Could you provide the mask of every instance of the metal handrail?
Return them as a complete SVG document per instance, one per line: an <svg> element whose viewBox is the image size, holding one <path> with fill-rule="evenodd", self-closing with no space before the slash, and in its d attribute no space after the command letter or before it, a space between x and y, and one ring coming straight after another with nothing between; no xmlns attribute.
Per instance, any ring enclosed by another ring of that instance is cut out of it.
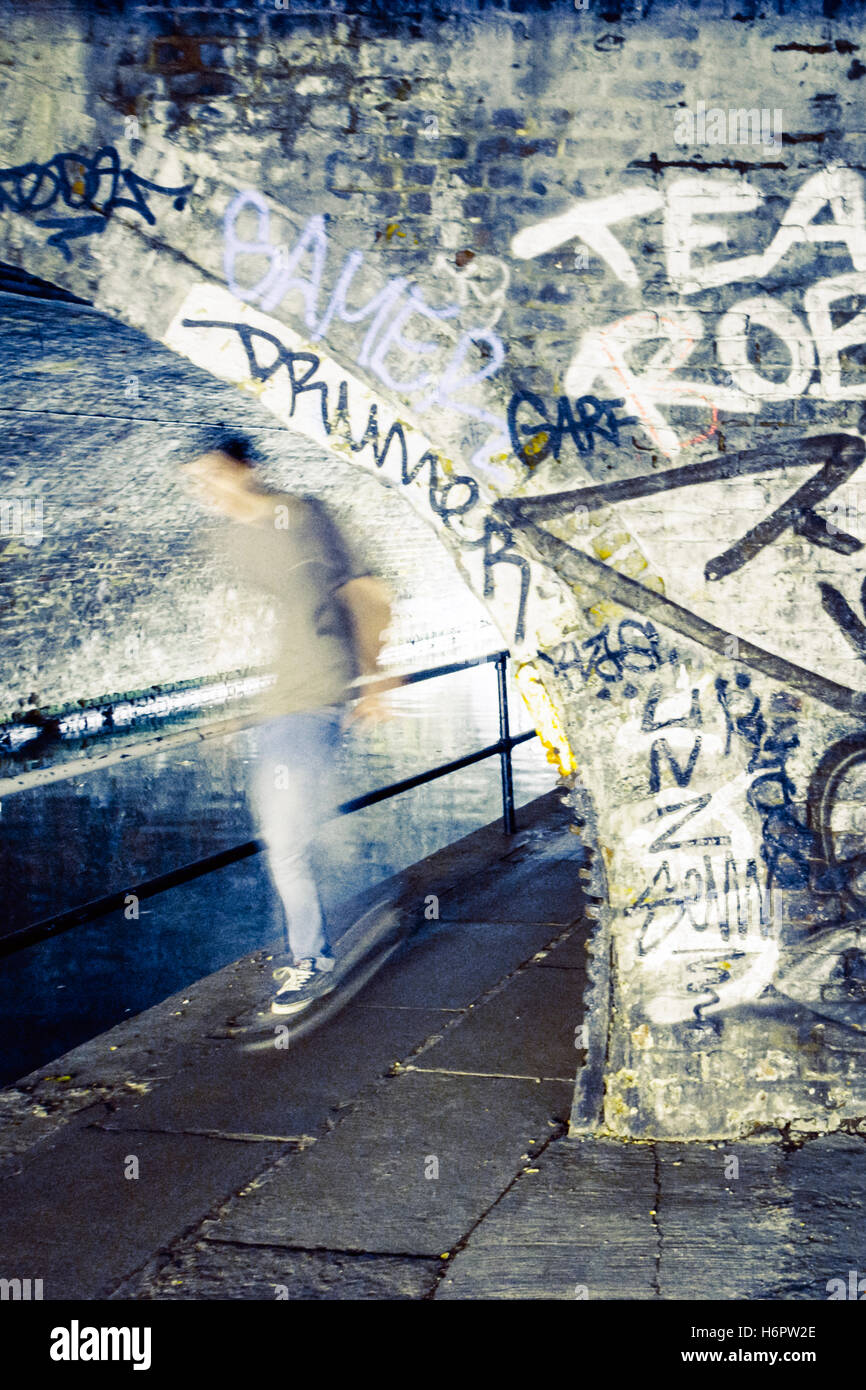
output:
<svg viewBox="0 0 866 1390"><path fill-rule="evenodd" d="M496 664L500 738L496 742L466 755L344 802L337 808L340 813L351 813L442 777L495 755L500 757L504 834L514 834L516 829L511 752L514 747L536 736L534 728L515 735L510 735L507 690L507 649L485 656L405 674L399 678L400 685L409 685L491 663ZM261 852L266 847L262 841L255 839L196 861L144 882L71 909L0 938L0 959L124 907L130 893L140 899L150 897ZM364 684L364 694L394 687L396 677L385 676Z"/></svg>

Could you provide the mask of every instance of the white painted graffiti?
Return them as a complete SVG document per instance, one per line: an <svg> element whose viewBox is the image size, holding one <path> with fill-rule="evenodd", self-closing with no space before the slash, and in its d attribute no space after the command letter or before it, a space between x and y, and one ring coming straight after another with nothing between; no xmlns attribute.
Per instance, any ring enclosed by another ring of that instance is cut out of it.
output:
<svg viewBox="0 0 866 1390"><path fill-rule="evenodd" d="M657 447L669 457L715 433L719 409L758 412L765 401L790 399L805 394L821 400L866 399L866 381L843 373L843 353L866 340L866 312L855 312L838 325L838 311L854 298L866 294L866 210L861 175L837 164L808 177L795 193L768 245L761 251L722 260L707 259L703 253L731 241L731 219L750 217L765 197L747 178L703 177L676 178L662 193L646 187L576 204L565 212L520 231L512 240L512 252L521 259L536 258L578 237L628 286L641 287L639 270L613 228L621 223L661 212L666 275L677 296L687 297L734 283L765 280L796 247L843 246L854 270L814 280L802 295L802 315L764 292L738 300L720 316L714 335L719 381L706 372L698 380L678 375L705 336L705 313L681 305L634 312L584 334L572 357L564 380L570 395L587 394L598 380L627 403ZM755 326L767 330L785 344L790 360L784 380L777 380L757 370L750 359L750 332ZM661 406L696 409L705 417L705 429L685 440L662 413ZM639 371L633 357L656 341L660 345Z"/></svg>
<svg viewBox="0 0 866 1390"><path fill-rule="evenodd" d="M508 283L508 270L499 263L500 272L487 263L495 258L478 257L479 267L465 280L455 276L452 288L460 301L437 308L428 303L422 290L406 276L394 275L359 307L349 307L353 288L356 296L365 258L361 250L350 250L341 260L326 305L321 305L330 244L323 214L312 215L292 245L272 239L271 210L263 196L255 190L244 190L233 199L224 216L224 271L230 291L239 299L257 305L269 314L291 296L301 299L303 320L313 343L323 340L334 321L365 325L364 335L355 353L356 364L369 370L386 388L412 398L414 410L445 409L496 428L504 437L505 419L466 395L497 372L505 357L504 344L493 330ZM410 378L397 378L393 355L418 360L423 369ZM465 306L475 314L464 327L447 328ZM479 349L487 356L482 366L471 369L469 359ZM258 279L252 280L249 265L267 263ZM248 235L239 232L242 218ZM423 328L425 338L411 335Z"/></svg>
<svg viewBox="0 0 866 1390"><path fill-rule="evenodd" d="M450 278L452 291L463 308L471 308L483 327L492 329L502 315L510 282L510 269L500 258L484 254L472 255L466 258L462 265L457 265L440 252L433 261L433 271Z"/></svg>

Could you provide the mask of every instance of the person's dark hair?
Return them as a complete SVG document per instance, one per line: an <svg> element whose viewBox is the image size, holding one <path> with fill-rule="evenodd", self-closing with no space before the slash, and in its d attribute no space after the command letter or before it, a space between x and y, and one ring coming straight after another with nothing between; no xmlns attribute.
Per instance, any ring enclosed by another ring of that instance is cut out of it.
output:
<svg viewBox="0 0 866 1390"><path fill-rule="evenodd" d="M255 468L259 460L256 450L248 437L241 435L229 435L223 430L212 430L201 436L196 449L196 453L222 452L235 461L251 469Z"/></svg>
<svg viewBox="0 0 866 1390"><path fill-rule="evenodd" d="M251 468L255 466L256 458L255 452L249 439L244 436L233 436L221 440L215 447L220 451L230 457L235 461L243 464Z"/></svg>

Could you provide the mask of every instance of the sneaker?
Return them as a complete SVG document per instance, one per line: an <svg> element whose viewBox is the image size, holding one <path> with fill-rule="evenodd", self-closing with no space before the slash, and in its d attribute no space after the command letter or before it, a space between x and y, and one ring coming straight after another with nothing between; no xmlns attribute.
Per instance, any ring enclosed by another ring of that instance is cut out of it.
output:
<svg viewBox="0 0 866 1390"><path fill-rule="evenodd" d="M292 965L280 967L273 971L273 977L279 988L271 1003L271 1013L280 1015L293 1014L306 1008L316 999L332 991L334 987L333 972L319 968L313 958L303 959Z"/></svg>

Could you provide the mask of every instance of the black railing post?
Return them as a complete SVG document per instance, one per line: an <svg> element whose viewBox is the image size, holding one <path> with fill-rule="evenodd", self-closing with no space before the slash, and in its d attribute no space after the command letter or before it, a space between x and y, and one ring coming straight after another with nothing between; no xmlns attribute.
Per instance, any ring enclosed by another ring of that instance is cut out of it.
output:
<svg viewBox="0 0 866 1390"><path fill-rule="evenodd" d="M516 828L514 804L513 779L508 709L507 680L507 667L508 653L502 652L496 656L496 664L498 691L500 741L500 758L503 810L503 829L506 834L514 834Z"/></svg>

